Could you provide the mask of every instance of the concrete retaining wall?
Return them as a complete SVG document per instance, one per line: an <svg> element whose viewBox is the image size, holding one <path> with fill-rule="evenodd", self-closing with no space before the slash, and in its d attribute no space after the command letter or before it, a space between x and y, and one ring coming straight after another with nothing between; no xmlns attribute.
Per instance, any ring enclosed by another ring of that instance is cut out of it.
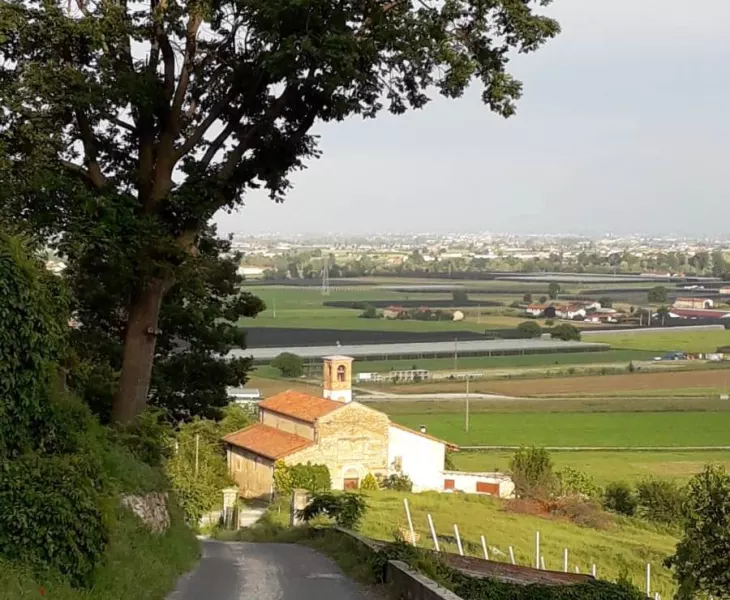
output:
<svg viewBox="0 0 730 600"><path fill-rule="evenodd" d="M460 597L426 577L408 567L403 561L388 561L386 568L386 582L394 600L462 600Z"/></svg>

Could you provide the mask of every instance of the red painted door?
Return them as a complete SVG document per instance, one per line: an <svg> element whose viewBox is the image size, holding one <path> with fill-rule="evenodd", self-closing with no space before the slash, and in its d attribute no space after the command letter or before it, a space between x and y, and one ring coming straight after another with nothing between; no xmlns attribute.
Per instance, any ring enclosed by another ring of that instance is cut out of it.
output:
<svg viewBox="0 0 730 600"><path fill-rule="evenodd" d="M344 481L344 488L345 490L349 490L358 489L359 487L359 478L345 478Z"/></svg>
<svg viewBox="0 0 730 600"><path fill-rule="evenodd" d="M455 487L455 481L452 479L445 479L444 482L444 489L447 490L452 489L452 491Z"/></svg>
<svg viewBox="0 0 730 600"><path fill-rule="evenodd" d="M499 484L496 483L478 482L476 484L476 491L478 492L490 494L495 496L499 496Z"/></svg>

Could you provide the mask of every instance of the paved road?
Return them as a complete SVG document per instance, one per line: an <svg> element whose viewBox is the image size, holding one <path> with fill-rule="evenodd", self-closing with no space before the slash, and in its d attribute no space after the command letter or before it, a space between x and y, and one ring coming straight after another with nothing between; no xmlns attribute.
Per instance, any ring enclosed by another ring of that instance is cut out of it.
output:
<svg viewBox="0 0 730 600"><path fill-rule="evenodd" d="M372 593L363 589L345 577L333 561L309 548L293 544L239 543L228 543L205 540L203 544L203 556L195 571L181 578L175 591L168 596L168 600L320 600L324 599L349 600L377 600Z"/></svg>

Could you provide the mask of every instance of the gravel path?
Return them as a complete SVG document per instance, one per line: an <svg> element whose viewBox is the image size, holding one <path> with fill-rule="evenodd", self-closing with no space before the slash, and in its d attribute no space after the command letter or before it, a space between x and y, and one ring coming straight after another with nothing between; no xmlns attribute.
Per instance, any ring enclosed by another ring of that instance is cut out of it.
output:
<svg viewBox="0 0 730 600"><path fill-rule="evenodd" d="M370 591L365 590L345 577L333 561L309 548L293 544L246 543L230 543L205 540L203 544L203 556L195 571L181 578L175 591L168 596L168 600L318 600L326 599L351 600L378 600Z"/></svg>

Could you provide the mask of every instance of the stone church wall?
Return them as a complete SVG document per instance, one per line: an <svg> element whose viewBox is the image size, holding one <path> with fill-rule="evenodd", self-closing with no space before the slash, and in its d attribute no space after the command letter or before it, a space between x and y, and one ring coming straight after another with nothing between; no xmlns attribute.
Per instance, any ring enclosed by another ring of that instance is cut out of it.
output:
<svg viewBox="0 0 730 600"><path fill-rule="evenodd" d="M344 479L356 477L361 481L369 473L387 472L388 450L388 435L389 419L386 415L353 402L345 407L319 419L316 426L316 445L291 455L285 459L288 464L294 464L310 462L314 464L325 464L330 470L333 489L343 489Z"/></svg>

